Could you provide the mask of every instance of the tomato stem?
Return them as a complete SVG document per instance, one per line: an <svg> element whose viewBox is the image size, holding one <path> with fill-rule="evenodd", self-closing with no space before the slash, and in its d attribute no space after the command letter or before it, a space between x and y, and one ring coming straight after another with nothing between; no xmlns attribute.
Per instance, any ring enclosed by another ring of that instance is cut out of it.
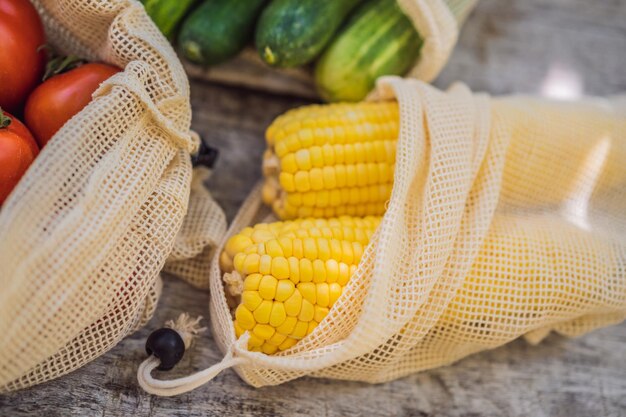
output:
<svg viewBox="0 0 626 417"><path fill-rule="evenodd" d="M67 56L57 56L50 59L46 66L46 70L44 75L43 80L44 81L56 75L66 72L70 70L78 67L85 63L86 61L78 57L73 55Z"/></svg>
<svg viewBox="0 0 626 417"><path fill-rule="evenodd" d="M0 109L0 129L3 129L9 127L12 121L12 119L3 112L1 108Z"/></svg>

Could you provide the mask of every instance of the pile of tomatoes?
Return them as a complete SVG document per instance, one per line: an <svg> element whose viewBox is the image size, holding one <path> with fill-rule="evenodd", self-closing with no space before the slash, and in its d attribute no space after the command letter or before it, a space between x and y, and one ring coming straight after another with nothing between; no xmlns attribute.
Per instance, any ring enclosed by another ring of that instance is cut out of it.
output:
<svg viewBox="0 0 626 417"><path fill-rule="evenodd" d="M37 11L28 0L0 0L0 98L0 207L42 149L60 128L91 101L92 94L103 81L120 71L117 67L99 63L89 63L79 64L76 60L60 58L48 59L44 29Z"/></svg>

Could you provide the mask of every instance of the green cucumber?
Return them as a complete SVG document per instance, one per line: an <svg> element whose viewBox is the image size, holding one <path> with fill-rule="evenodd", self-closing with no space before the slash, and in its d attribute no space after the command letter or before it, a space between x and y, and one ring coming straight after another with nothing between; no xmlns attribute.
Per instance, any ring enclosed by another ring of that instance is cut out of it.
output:
<svg viewBox="0 0 626 417"><path fill-rule="evenodd" d="M383 75L404 75L414 64L419 56L422 41L409 19L402 12L395 0L368 0L357 9L343 30L337 36L318 61L315 70L315 81L320 96L327 101L360 101L374 88L376 79Z"/></svg>
<svg viewBox="0 0 626 417"><path fill-rule="evenodd" d="M146 11L164 35L170 40L174 38L179 24L196 2L196 0L142 0Z"/></svg>
<svg viewBox="0 0 626 417"><path fill-rule="evenodd" d="M314 60L329 42L342 24L345 18L362 0L273 0L263 12L257 25L255 40L257 49L262 59L271 66L284 67L291 67L303 65Z"/></svg>
<svg viewBox="0 0 626 417"><path fill-rule="evenodd" d="M249 43L253 35L255 22L266 0L207 0L189 15L183 24L179 35L178 44L183 55L191 61L203 65L213 65L223 62L236 55Z"/></svg>

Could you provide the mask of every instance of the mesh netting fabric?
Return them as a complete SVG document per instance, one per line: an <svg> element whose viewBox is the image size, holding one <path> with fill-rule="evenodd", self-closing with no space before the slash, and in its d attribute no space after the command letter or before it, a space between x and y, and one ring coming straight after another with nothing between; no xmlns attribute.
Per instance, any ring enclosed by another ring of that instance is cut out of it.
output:
<svg viewBox="0 0 626 417"><path fill-rule="evenodd" d="M188 209L180 231L177 237L172 251L167 261L163 271L171 274L188 282L195 287L202 289L209 289L210 264L217 245L226 231L226 219L222 210L214 200L204 184L210 176L210 170L200 167L195 168L191 186L191 192Z"/></svg>
<svg viewBox="0 0 626 417"><path fill-rule="evenodd" d="M430 82L434 80L442 70L447 62L457 42L460 27L467 17L477 4L479 0L397 0L398 4L411 21L423 41L418 59L412 69L408 72L407 76Z"/></svg>

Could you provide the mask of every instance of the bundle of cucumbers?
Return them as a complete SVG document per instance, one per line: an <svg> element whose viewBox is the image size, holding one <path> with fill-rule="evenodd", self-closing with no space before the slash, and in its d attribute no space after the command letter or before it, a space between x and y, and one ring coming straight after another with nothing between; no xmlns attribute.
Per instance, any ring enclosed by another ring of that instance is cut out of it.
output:
<svg viewBox="0 0 626 417"><path fill-rule="evenodd" d="M262 60L270 66L279 67L305 66L314 63L315 82L320 96L327 101L360 101L373 87L376 79L383 75L404 75L417 60L422 42L409 19L402 12L395 0L147 0L143 0L146 10L161 30L171 41L176 43L181 54L190 61L206 66L218 64L232 58L253 41Z"/></svg>

